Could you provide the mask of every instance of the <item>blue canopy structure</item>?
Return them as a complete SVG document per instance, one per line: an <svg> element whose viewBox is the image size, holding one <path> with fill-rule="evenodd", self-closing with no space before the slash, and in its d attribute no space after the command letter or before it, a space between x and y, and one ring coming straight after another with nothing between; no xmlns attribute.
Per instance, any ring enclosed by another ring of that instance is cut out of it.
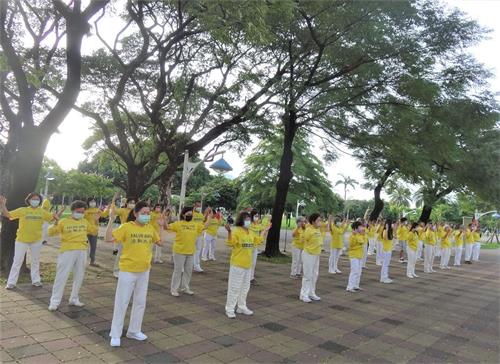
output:
<svg viewBox="0 0 500 364"><path fill-rule="evenodd" d="M220 173L223 173L228 172L233 170L233 168L222 158L221 158L210 165L210 168Z"/></svg>

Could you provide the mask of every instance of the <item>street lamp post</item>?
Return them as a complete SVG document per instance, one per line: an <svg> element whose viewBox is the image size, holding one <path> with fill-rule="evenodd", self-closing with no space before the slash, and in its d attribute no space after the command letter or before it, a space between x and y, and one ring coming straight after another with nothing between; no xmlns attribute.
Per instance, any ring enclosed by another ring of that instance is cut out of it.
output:
<svg viewBox="0 0 500 364"><path fill-rule="evenodd" d="M305 206L305 202L303 200L299 200L297 201L296 210L296 217L295 215L296 219L297 219L299 215L299 207L301 206Z"/></svg>
<svg viewBox="0 0 500 364"><path fill-rule="evenodd" d="M186 195L186 191L187 183L194 170L202 163L212 161L216 155L223 155L226 151L218 151L216 146L213 151L208 152L202 160L197 162L189 162L189 151L185 149L184 156L183 171L181 181L181 188L179 204L179 214L182 209L184 205ZM222 158L209 167L221 173L231 171L232 167L221 157Z"/></svg>
<svg viewBox="0 0 500 364"><path fill-rule="evenodd" d="M44 194L44 198L47 198L48 192L48 182L55 179L55 177L53 175L51 170L49 169L45 177L46 181L45 182Z"/></svg>

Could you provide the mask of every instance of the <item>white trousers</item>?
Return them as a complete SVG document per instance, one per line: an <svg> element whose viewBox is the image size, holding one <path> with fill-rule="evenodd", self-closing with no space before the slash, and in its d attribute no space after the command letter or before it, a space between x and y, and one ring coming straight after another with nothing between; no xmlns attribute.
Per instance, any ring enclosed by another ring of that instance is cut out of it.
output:
<svg viewBox="0 0 500 364"><path fill-rule="evenodd" d="M115 256L114 264L113 269L113 275L116 277L118 277L119 269L119 263L121 255L122 249L122 244L120 243L115 243L114 249L117 249L118 251L118 252Z"/></svg>
<svg viewBox="0 0 500 364"><path fill-rule="evenodd" d="M416 258L417 260L421 260L422 259L423 247L423 241L419 239L417 247Z"/></svg>
<svg viewBox="0 0 500 364"><path fill-rule="evenodd" d="M73 282L71 294L68 302L79 302L79 292L84 278L87 259L87 250L69 250L59 254L57 262L56 277L53 285L52 294L50 301L50 305L58 306L61 302L64 291L70 272L73 272Z"/></svg>
<svg viewBox="0 0 500 364"><path fill-rule="evenodd" d="M141 328L146 304L149 276L149 270L137 273L135 272L128 272L120 271L119 273L116 291L112 323L111 326L110 337L119 339L122 335L125 317L132 294L133 294L133 300L128 329L128 333L138 333L142 331Z"/></svg>
<svg viewBox="0 0 500 364"><path fill-rule="evenodd" d="M44 222L42 226L42 241L50 242L49 241L49 237L48 232L49 224L48 222Z"/></svg>
<svg viewBox="0 0 500 364"><path fill-rule="evenodd" d="M389 279L389 268L391 260L392 254L392 249L391 251L383 252L383 258L381 270L380 280L384 280Z"/></svg>
<svg viewBox="0 0 500 364"><path fill-rule="evenodd" d="M302 268L302 259L301 254L302 256L302 249L296 248L294 245L292 248L292 257L291 274L292 276L301 274Z"/></svg>
<svg viewBox="0 0 500 364"><path fill-rule="evenodd" d="M215 259L216 238L216 236L213 236L207 233L205 233L205 243L202 252L202 257L207 260L210 259Z"/></svg>
<svg viewBox="0 0 500 364"><path fill-rule="evenodd" d="M331 248L333 249L330 249L329 266L329 273L334 273L338 270L338 263L341 253L342 249L335 248Z"/></svg>
<svg viewBox="0 0 500 364"><path fill-rule="evenodd" d="M308 253L304 250L302 253L303 271L302 285L300 293L300 298L308 297L316 295L316 285L319 272L320 255L312 255Z"/></svg>
<svg viewBox="0 0 500 364"><path fill-rule="evenodd" d="M454 265L456 266L460 266L461 264L461 258L463 249L462 246L456 246L455 249Z"/></svg>
<svg viewBox="0 0 500 364"><path fill-rule="evenodd" d="M254 248L253 250L252 263L251 270L251 274L250 278L252 281L255 277L255 271L257 260L258 252L257 248Z"/></svg>
<svg viewBox="0 0 500 364"><path fill-rule="evenodd" d="M449 262L451 254L451 248L442 248L441 251L441 257L440 264L440 268L443 268L448 267Z"/></svg>
<svg viewBox="0 0 500 364"><path fill-rule="evenodd" d="M379 240L377 240L376 243L376 264L378 265L382 265L383 259L383 243Z"/></svg>
<svg viewBox="0 0 500 364"><path fill-rule="evenodd" d="M470 244L466 243L465 246L465 261L471 261L472 253L472 251L473 243Z"/></svg>
<svg viewBox="0 0 500 364"><path fill-rule="evenodd" d="M409 247L408 246L406 250L408 259L407 266L407 276L411 276L415 275L415 268L417 256L417 252Z"/></svg>
<svg viewBox="0 0 500 364"><path fill-rule="evenodd" d="M225 308L226 312L234 312L237 304L239 308L243 309L247 308L246 299L249 291L250 285L250 269L247 269L231 265L229 270L228 287L226 304Z"/></svg>
<svg viewBox="0 0 500 364"><path fill-rule="evenodd" d="M434 248L435 250L434 249L434 254L436 257L440 257L441 255L441 240L439 239L438 238L436 244Z"/></svg>
<svg viewBox="0 0 500 364"><path fill-rule="evenodd" d="M360 281L362 270L362 259L356 258L351 258L350 261L350 272L349 276L347 289L350 289L359 288Z"/></svg>
<svg viewBox="0 0 500 364"><path fill-rule="evenodd" d="M472 251L472 260L475 261L479 261L480 250L481 248L481 244L480 242L476 242L473 244Z"/></svg>
<svg viewBox="0 0 500 364"><path fill-rule="evenodd" d="M201 235L197 237L196 242L196 248L195 252L193 256L193 264L196 269L201 269L201 254L203 246L203 235Z"/></svg>
<svg viewBox="0 0 500 364"><path fill-rule="evenodd" d="M42 246L42 241L39 241L31 243L25 243L17 241L15 243L15 249L13 261L12 265L7 282L8 285L16 285L19 277L20 269L24 260L24 258L28 250L30 250L31 262L30 270L32 283L37 283L41 282L39 271L40 257L40 253Z"/></svg>
<svg viewBox="0 0 500 364"><path fill-rule="evenodd" d="M435 250L433 245L426 244L424 250L424 272L427 273L431 273L433 269L434 256L434 252Z"/></svg>
<svg viewBox="0 0 500 364"><path fill-rule="evenodd" d="M180 288L183 289L189 289L189 287L193 269L193 255L189 255L179 254L173 253L174 269L172 274L171 285L171 292L178 292Z"/></svg>
<svg viewBox="0 0 500 364"><path fill-rule="evenodd" d="M373 254L375 250L376 243L376 239L374 238L370 238L368 242L368 255L373 255Z"/></svg>
<svg viewBox="0 0 500 364"><path fill-rule="evenodd" d="M363 244L363 249L362 264L362 268L366 268L367 256L367 244Z"/></svg>
<svg viewBox="0 0 500 364"><path fill-rule="evenodd" d="M155 244L154 245L154 262L157 262L161 260L162 252L162 247Z"/></svg>

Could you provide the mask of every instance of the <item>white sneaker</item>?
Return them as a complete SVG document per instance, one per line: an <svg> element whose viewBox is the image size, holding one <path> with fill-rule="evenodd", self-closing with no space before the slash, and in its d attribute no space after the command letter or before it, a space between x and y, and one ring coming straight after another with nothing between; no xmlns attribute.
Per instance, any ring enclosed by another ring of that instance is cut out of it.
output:
<svg viewBox="0 0 500 364"><path fill-rule="evenodd" d="M189 295L194 295L194 292L192 290L188 289L183 289L182 292Z"/></svg>
<svg viewBox="0 0 500 364"><path fill-rule="evenodd" d="M248 316L253 315L254 312L247 308L246 307L242 308L239 307L236 309L236 313L241 314L247 315Z"/></svg>
<svg viewBox="0 0 500 364"><path fill-rule="evenodd" d="M418 278L419 276L415 274L413 274L413 275L414 278Z"/></svg>
<svg viewBox="0 0 500 364"><path fill-rule="evenodd" d="M139 341L143 341L147 339L147 335L141 332L135 333L131 333L127 332L126 337L132 339L138 340Z"/></svg>
<svg viewBox="0 0 500 364"><path fill-rule="evenodd" d="M336 274L336 271L330 271L329 269L328 273L332 274Z"/></svg>
<svg viewBox="0 0 500 364"><path fill-rule="evenodd" d="M306 303L308 303L312 302L310 298L308 297L301 297L300 300Z"/></svg>
<svg viewBox="0 0 500 364"><path fill-rule="evenodd" d="M235 312L233 311L226 311L226 316L231 319L237 318L236 317Z"/></svg>
<svg viewBox="0 0 500 364"><path fill-rule="evenodd" d="M31 284L34 286L37 287L42 287L43 286L42 282L35 282Z"/></svg>
<svg viewBox="0 0 500 364"><path fill-rule="evenodd" d="M354 293L358 292L353 288L346 288L346 291L353 293Z"/></svg>
<svg viewBox="0 0 500 364"><path fill-rule="evenodd" d="M69 305L70 305L78 307L84 307L85 305L85 304L79 301L69 301Z"/></svg>
<svg viewBox="0 0 500 364"><path fill-rule="evenodd" d="M212 257L208 260L215 261L216 261L216 258L214 257Z"/></svg>
<svg viewBox="0 0 500 364"><path fill-rule="evenodd" d="M201 260L203 261L207 261L208 259L204 257L202 257Z"/></svg>
<svg viewBox="0 0 500 364"><path fill-rule="evenodd" d="M12 290L16 288L16 285L11 284L7 284L5 287L5 289L10 290Z"/></svg>
<svg viewBox="0 0 500 364"><path fill-rule="evenodd" d="M196 267L193 269L195 272L199 272L200 273L205 271L200 267L198 267L200 266Z"/></svg>
<svg viewBox="0 0 500 364"><path fill-rule="evenodd" d="M384 279L386 280L382 280L379 282L387 284L393 283L393 280L389 279Z"/></svg>
<svg viewBox="0 0 500 364"><path fill-rule="evenodd" d="M294 279L295 280L299 278L295 275L290 275L290 279Z"/></svg>
<svg viewBox="0 0 500 364"><path fill-rule="evenodd" d="M58 307L57 305L51 304L50 304L48 308L49 311L56 311Z"/></svg>
<svg viewBox="0 0 500 364"><path fill-rule="evenodd" d="M175 297L179 297L179 293L175 291L173 291L172 290L171 295Z"/></svg>
<svg viewBox="0 0 500 364"><path fill-rule="evenodd" d="M310 298L310 299L314 301L320 301L321 299L322 298L316 295L312 295L308 297Z"/></svg>
<svg viewBox="0 0 500 364"><path fill-rule="evenodd" d="M121 346L121 339L119 338L111 338L110 342L110 346L115 347L117 347Z"/></svg>
<svg viewBox="0 0 500 364"><path fill-rule="evenodd" d="M336 272L338 274L342 274L342 272L341 271L337 269Z"/></svg>
<svg viewBox="0 0 500 364"><path fill-rule="evenodd" d="M407 277L412 279L415 277L412 275L407 275Z"/></svg>
<svg viewBox="0 0 500 364"><path fill-rule="evenodd" d="M119 277L119 273L117 272L113 272L113 276L116 278L118 278Z"/></svg>

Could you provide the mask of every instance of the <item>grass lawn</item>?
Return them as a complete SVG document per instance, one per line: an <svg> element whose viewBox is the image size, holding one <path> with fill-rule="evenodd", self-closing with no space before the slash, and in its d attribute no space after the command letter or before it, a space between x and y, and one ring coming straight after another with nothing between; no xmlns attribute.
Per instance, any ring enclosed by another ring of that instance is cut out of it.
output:
<svg viewBox="0 0 500 364"><path fill-rule="evenodd" d="M498 249L500 248L500 244L498 243L482 243L481 248L482 249Z"/></svg>
<svg viewBox="0 0 500 364"><path fill-rule="evenodd" d="M268 257L262 254L258 255L258 260L275 264L291 264L292 260L292 257L289 255L284 255L277 257Z"/></svg>

